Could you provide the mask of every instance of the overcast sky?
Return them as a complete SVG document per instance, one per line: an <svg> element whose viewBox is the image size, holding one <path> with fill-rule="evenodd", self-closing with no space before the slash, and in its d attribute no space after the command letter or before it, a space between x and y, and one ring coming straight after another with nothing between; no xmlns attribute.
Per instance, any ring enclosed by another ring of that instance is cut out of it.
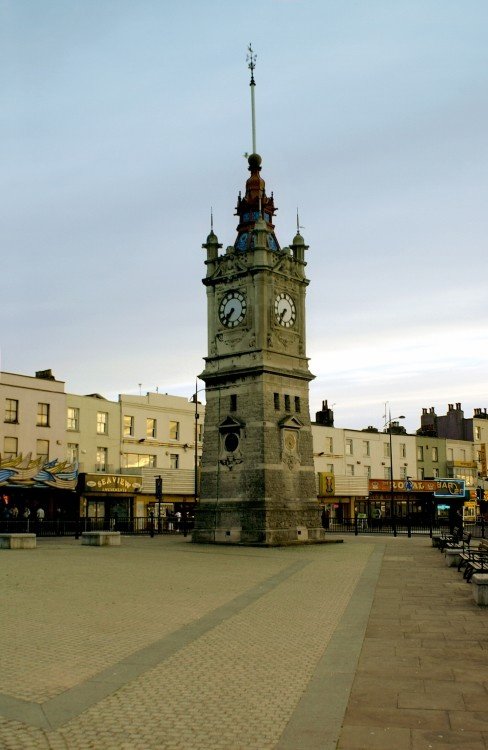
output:
<svg viewBox="0 0 488 750"><path fill-rule="evenodd" d="M248 176L244 152L251 151L250 91L245 49L251 41L258 56L256 69L257 147L263 158L262 175L279 208L275 230L282 246L289 244L295 232L297 205L308 251L308 356L316 379L311 386L311 416L327 397L340 427L383 426L384 403L388 400L393 417L403 413L408 430L417 429L422 406L445 412L448 403L461 402L468 417L474 407L488 407L487 181L488 4L483 0L204 0L0 0L0 69L3 111L0 119L2 287L0 331L1 369L30 375L50 367L71 393L99 392L109 398L152 390L190 396L206 355L206 312L204 250L213 205L215 231L225 247L235 241L235 204Z"/></svg>

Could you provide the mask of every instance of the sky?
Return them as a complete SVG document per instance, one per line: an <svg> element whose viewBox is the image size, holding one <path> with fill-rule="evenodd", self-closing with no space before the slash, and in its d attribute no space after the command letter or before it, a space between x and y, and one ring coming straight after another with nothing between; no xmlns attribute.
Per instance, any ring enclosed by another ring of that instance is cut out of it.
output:
<svg viewBox="0 0 488 750"><path fill-rule="evenodd" d="M252 151L249 75L245 54L250 41L256 54L257 149L263 159L262 176L278 207L276 235L284 247L295 235L297 207L308 251L307 352L315 379L309 388L312 418L325 398L334 409L336 427L384 427L385 402L392 418L403 414L408 431L419 428L422 406L446 413L448 403L461 402L468 418L474 407L488 407L487 181L488 4L483 0L299 0L171 0L0 0L0 83L3 91L0 121L0 229L3 278L0 306L0 369L28 375L49 367L70 393L100 393L108 398L155 390L190 397L207 352L204 250L212 206L215 232L225 248L236 240L235 198L249 176L244 153Z"/></svg>

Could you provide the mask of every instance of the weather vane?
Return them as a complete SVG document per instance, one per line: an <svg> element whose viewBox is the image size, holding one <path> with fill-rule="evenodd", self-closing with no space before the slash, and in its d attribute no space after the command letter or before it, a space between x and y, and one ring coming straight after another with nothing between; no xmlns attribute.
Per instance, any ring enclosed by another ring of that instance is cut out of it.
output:
<svg viewBox="0 0 488 750"><path fill-rule="evenodd" d="M256 145L256 137L255 114L255 103L254 92L255 86L254 71L256 64L257 55L253 51L250 42L248 49L248 54L246 59L251 73L250 88L251 86L251 99L252 121L252 152L257 154Z"/></svg>
<svg viewBox="0 0 488 750"><path fill-rule="evenodd" d="M297 221L297 233L300 234L300 229L306 228L302 225L300 225L299 219L299 215L298 206L296 215Z"/></svg>

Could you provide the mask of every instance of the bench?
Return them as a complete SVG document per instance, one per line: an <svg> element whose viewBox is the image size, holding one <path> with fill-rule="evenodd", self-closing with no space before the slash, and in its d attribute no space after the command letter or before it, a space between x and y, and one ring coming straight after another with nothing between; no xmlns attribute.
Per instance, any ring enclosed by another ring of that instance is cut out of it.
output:
<svg viewBox="0 0 488 750"><path fill-rule="evenodd" d="M0 533L0 548L7 549L36 549L36 535L32 533Z"/></svg>
<svg viewBox="0 0 488 750"><path fill-rule="evenodd" d="M82 545L97 546L120 546L121 542L121 534L117 531L98 531L82 532Z"/></svg>
<svg viewBox="0 0 488 750"><path fill-rule="evenodd" d="M470 581L475 573L481 574L488 573L488 540L483 539L476 549L467 550L460 554L460 560L458 566L459 572L463 566L464 568L463 578L468 582Z"/></svg>
<svg viewBox="0 0 488 750"><path fill-rule="evenodd" d="M488 606L488 574L475 573L472 577L473 593L473 597L475 602L480 606Z"/></svg>
<svg viewBox="0 0 488 750"><path fill-rule="evenodd" d="M464 551L467 546L468 548L470 543L472 534L464 532L461 537L457 534L449 535L439 540L439 544L438 546L440 551L443 552L447 549L460 548Z"/></svg>

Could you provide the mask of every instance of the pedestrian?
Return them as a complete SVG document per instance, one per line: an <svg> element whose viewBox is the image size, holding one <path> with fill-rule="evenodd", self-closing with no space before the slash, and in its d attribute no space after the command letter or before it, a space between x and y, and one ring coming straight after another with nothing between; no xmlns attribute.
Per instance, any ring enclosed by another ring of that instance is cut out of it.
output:
<svg viewBox="0 0 488 750"><path fill-rule="evenodd" d="M45 515L44 509L40 506L37 510L36 514L37 520L37 521L42 523L44 521Z"/></svg>
<svg viewBox="0 0 488 750"><path fill-rule="evenodd" d="M11 509L10 512L10 516L13 520L17 520L19 512L17 506L14 504Z"/></svg>
<svg viewBox="0 0 488 750"><path fill-rule="evenodd" d="M27 507L26 506L23 515L24 519L29 520L31 513L29 508Z"/></svg>
<svg viewBox="0 0 488 750"><path fill-rule="evenodd" d="M175 514L175 529L178 533L180 531L182 514L180 513L182 512L178 511Z"/></svg>
<svg viewBox="0 0 488 750"><path fill-rule="evenodd" d="M322 525L324 529L328 530L330 526L330 514L329 509L324 506L321 516Z"/></svg>
<svg viewBox="0 0 488 750"><path fill-rule="evenodd" d="M456 511L454 521L454 532L459 540L462 536L463 532L463 515L462 511L459 507Z"/></svg>

